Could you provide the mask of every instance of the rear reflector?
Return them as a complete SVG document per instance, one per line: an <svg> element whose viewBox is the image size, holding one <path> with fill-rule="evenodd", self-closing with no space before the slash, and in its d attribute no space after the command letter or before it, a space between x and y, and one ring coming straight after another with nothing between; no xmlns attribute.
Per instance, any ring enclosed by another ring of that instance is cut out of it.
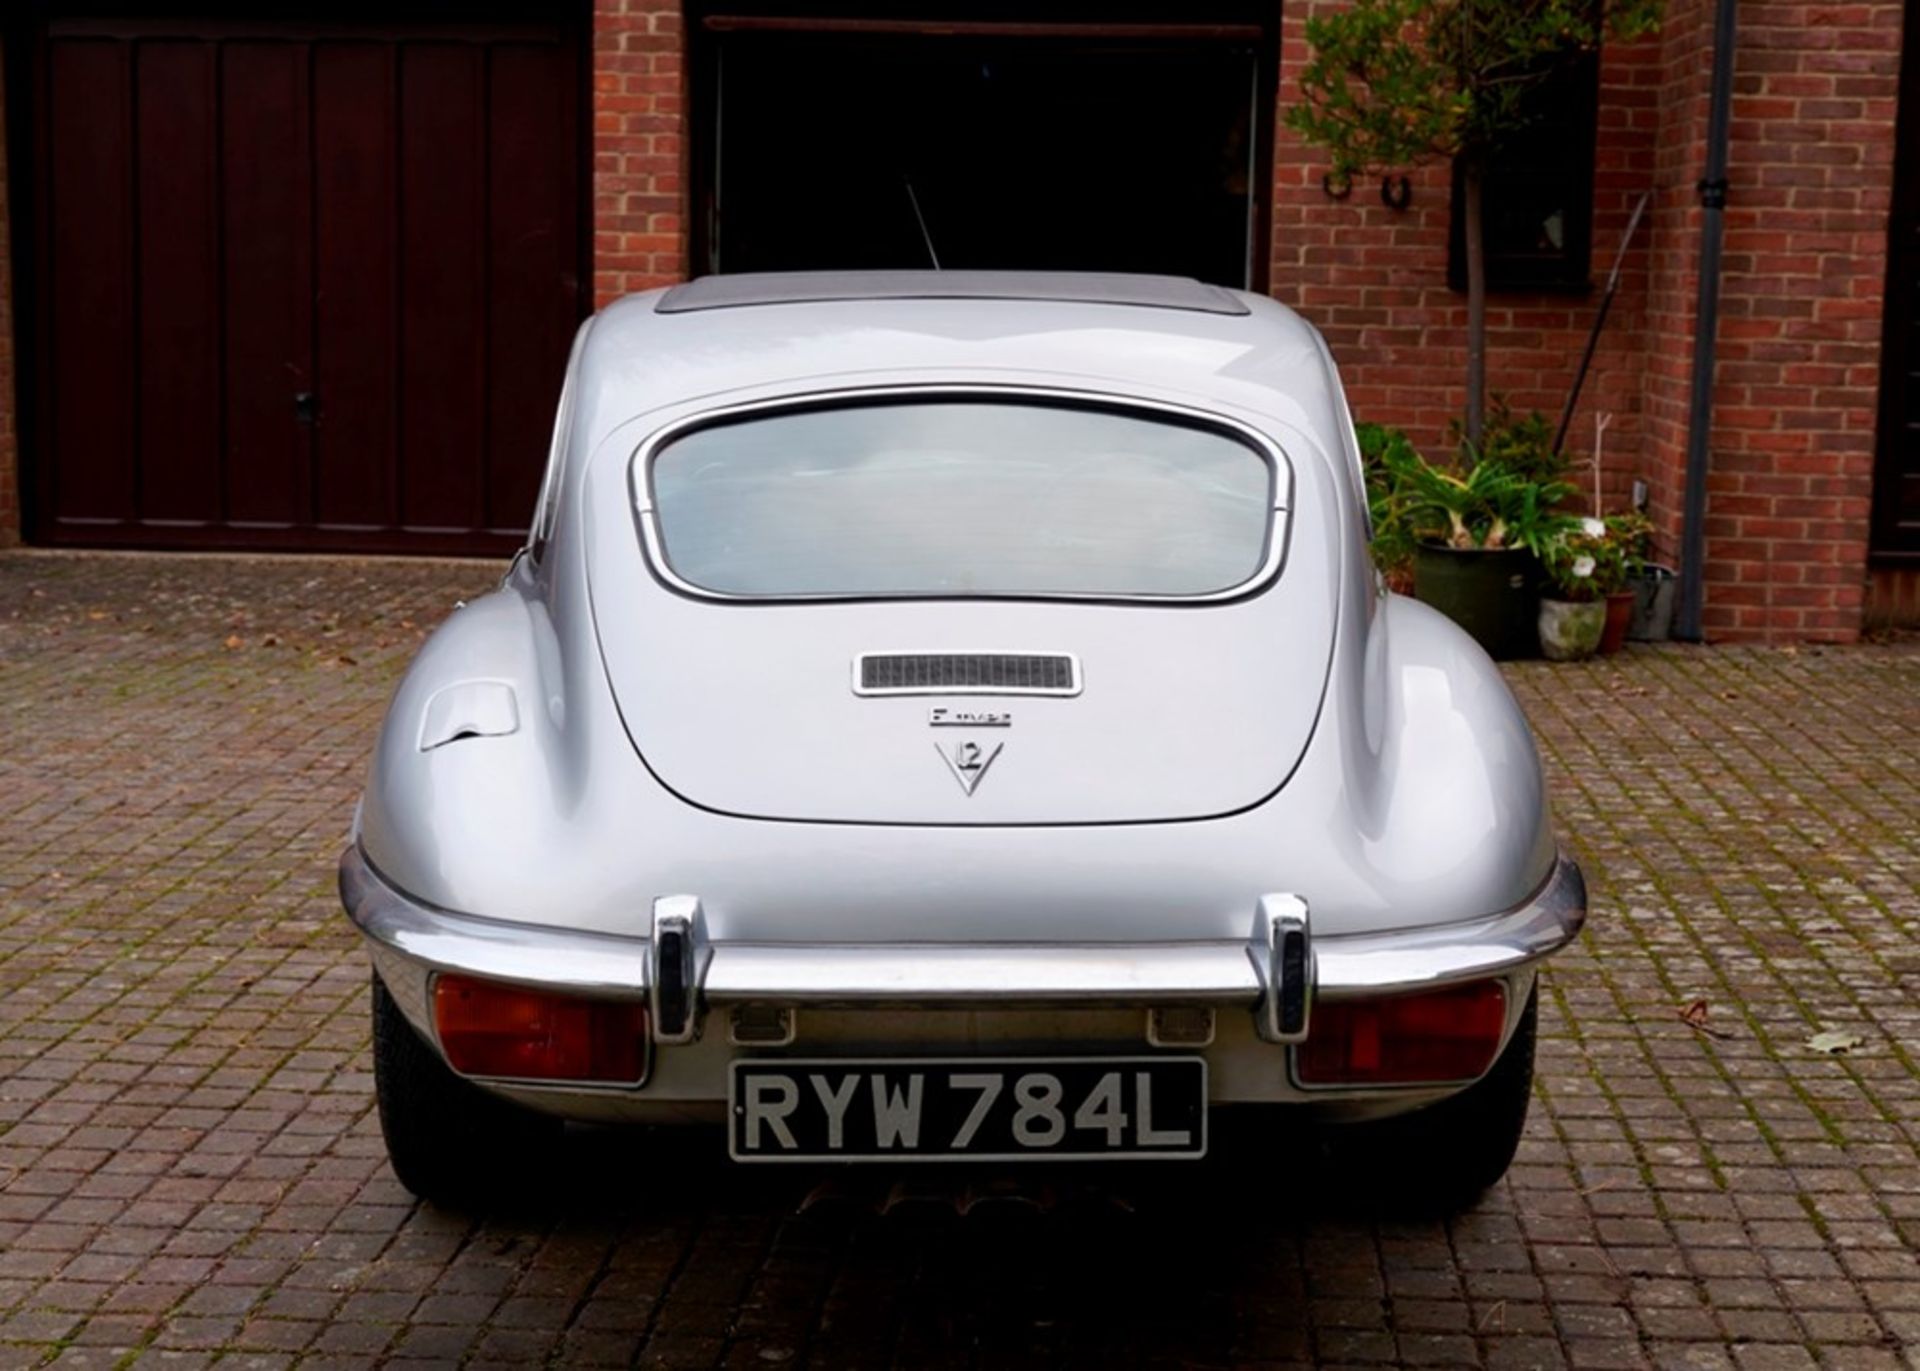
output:
<svg viewBox="0 0 1920 1371"><path fill-rule="evenodd" d="M644 1079L647 1061L647 1010L641 1002L595 1001L444 973L434 983L434 1009L441 1046L454 1070L466 1075L531 1080L574 1081L637 1084Z"/></svg>
<svg viewBox="0 0 1920 1371"><path fill-rule="evenodd" d="M1505 1022L1505 993L1500 981L1481 981L1426 993L1356 1000L1321 1000L1316 1003L1308 1037L1296 1051L1296 1071L1302 1084L1326 1085L1410 1084L1472 1080L1486 1073L1495 1060Z"/></svg>

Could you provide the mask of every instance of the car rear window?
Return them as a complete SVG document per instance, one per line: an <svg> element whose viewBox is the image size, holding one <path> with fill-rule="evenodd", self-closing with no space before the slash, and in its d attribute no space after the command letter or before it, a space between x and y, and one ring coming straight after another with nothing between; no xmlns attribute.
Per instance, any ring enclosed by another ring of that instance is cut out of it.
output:
<svg viewBox="0 0 1920 1371"><path fill-rule="evenodd" d="M1196 597L1228 591L1252 579L1266 564L1276 477L1271 460L1251 442L1224 429L1167 412L1026 401L939 398L764 411L683 431L654 451L648 474L659 549L674 576L697 589L737 596L1003 596Z"/></svg>

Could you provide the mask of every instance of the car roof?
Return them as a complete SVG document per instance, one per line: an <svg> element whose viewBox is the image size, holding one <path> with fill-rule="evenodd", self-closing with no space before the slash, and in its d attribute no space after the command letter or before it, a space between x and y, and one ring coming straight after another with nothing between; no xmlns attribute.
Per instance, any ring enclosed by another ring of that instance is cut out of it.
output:
<svg viewBox="0 0 1920 1371"><path fill-rule="evenodd" d="M1342 448L1346 416L1331 358L1313 325L1271 297L1176 278L1064 273L875 272L716 277L624 297L607 305L583 327L571 373L574 418L570 446L584 455L639 416L873 387L1008 386L1138 397L1207 410L1229 407L1291 425L1331 453Z"/></svg>
<svg viewBox="0 0 1920 1371"><path fill-rule="evenodd" d="M752 306L888 299L982 299L1120 305L1245 316L1250 308L1233 292L1186 277L1115 273L985 271L871 271L760 273L706 276L668 290L654 305L656 313L669 314Z"/></svg>

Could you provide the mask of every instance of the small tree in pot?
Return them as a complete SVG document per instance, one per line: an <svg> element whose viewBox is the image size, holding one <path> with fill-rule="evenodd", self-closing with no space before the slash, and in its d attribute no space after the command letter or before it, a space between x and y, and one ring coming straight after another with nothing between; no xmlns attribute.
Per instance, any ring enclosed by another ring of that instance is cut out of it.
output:
<svg viewBox="0 0 1920 1371"><path fill-rule="evenodd" d="M1505 135L1526 122L1525 94L1581 55L1596 50L1603 39L1629 39L1657 29L1665 0L1355 0L1348 8L1309 18L1305 30L1312 54L1301 78L1302 102L1287 110L1287 125L1330 153L1334 178L1458 157L1462 161L1463 221L1468 287L1468 369L1464 428L1468 442L1477 449L1483 437L1486 405L1486 282L1483 217L1485 171Z"/></svg>

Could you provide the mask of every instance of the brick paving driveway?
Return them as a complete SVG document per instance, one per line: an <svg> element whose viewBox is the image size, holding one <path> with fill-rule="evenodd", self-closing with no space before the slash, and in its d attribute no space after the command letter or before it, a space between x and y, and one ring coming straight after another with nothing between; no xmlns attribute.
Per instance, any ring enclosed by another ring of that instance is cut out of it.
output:
<svg viewBox="0 0 1920 1371"><path fill-rule="evenodd" d="M13 554L0 559L0 1366L481 1364L801 1366L1426 1365L1914 1368L1920 1364L1920 644L1824 651L1641 649L1599 664L1513 670L1550 764L1562 831L1588 869L1595 918L1545 983L1540 1083L1520 1162L1477 1210L1452 1222L1379 1222L1318 1193L1310 1158L1283 1155L1262 1173L1201 1168L1152 1183L1058 1181L1049 1205L891 1192L889 1179L728 1170L717 1139L583 1134L560 1192L538 1211L474 1218L417 1206L388 1174L372 1108L364 961L335 905L332 871L367 747L391 684L426 627L497 574L486 565ZM1860 1039L1850 1056L1820 1055L1806 1041L1826 1029Z"/></svg>

